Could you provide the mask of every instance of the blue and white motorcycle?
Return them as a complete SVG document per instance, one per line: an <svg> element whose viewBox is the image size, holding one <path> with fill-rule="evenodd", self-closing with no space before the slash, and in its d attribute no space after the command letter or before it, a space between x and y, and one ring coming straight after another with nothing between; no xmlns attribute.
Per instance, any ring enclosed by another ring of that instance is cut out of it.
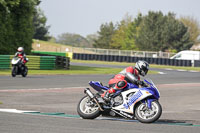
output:
<svg viewBox="0 0 200 133"><path fill-rule="evenodd" d="M154 83L150 80L144 80L148 86L146 87L139 88L138 86L131 83L127 83L127 87L122 90L118 90L111 98L109 103L105 102L101 95L105 91L109 89L108 87L104 86L99 82L91 81L89 83L91 87L97 91L96 95L88 88L85 89L84 92L86 94L79 102L77 107L77 111L80 116L84 119L92 119L96 118L102 114L106 112L111 116L115 116L119 115L126 118L131 119L136 119L143 123L150 123L154 122L159 119L162 113L162 108L159 102L160 94L157 88Z"/></svg>

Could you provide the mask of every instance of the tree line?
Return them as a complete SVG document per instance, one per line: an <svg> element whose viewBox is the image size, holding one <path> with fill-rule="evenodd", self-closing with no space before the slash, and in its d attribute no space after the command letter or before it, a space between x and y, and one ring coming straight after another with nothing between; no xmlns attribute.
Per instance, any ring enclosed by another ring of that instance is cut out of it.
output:
<svg viewBox="0 0 200 133"><path fill-rule="evenodd" d="M156 12L150 10L147 15L143 15L140 13L134 18L128 14L119 22L115 24L112 22L105 23L101 25L99 31L97 31L97 34L92 34L85 37L78 34L66 33L61 34L57 38L48 36L50 26L46 26L47 19L42 10L38 6L42 0L0 0L0 54L12 54L16 52L17 47L21 46L25 48L26 53L31 53L32 39L46 40L60 43L77 47L89 47L111 49L129 50L156 51L164 51L177 52L183 50L190 49L193 44L200 42L198 39L200 34L200 29L199 22L192 17L182 17L177 19L175 14L170 12L165 15L160 11Z"/></svg>
<svg viewBox="0 0 200 133"><path fill-rule="evenodd" d="M0 0L0 54L11 54L15 53L18 47L21 46L25 48L27 54L31 52L32 44L32 40L33 38L45 40L48 40L48 26L46 26L46 18L42 12L37 6L39 5L41 1L39 0Z"/></svg>
<svg viewBox="0 0 200 133"><path fill-rule="evenodd" d="M133 50L152 51L160 51L177 52L183 50L187 50L191 48L195 44L199 43L198 37L200 37L200 27L198 21L192 17L181 17L177 19L175 14L170 12L165 15L160 11L156 12L150 10L147 15L143 15L140 13L134 18L127 14L121 21L116 24L112 22L102 24L97 34L93 34L89 35L85 38L78 34L64 33L55 38L56 42L68 45L79 47L90 47L108 49Z"/></svg>
<svg viewBox="0 0 200 133"><path fill-rule="evenodd" d="M140 12L136 18L132 18L131 16L127 15L125 17L119 24L114 25L113 22L102 24L98 33L98 39L95 39L93 46L97 48L122 49L120 50L132 50L153 51L164 51L177 52L183 50L187 50L191 48L193 44L197 43L200 32L198 21L197 21L191 17L181 17L180 19L176 19L176 15L170 12L165 16L160 10L159 12L149 11L147 15L143 16Z"/></svg>

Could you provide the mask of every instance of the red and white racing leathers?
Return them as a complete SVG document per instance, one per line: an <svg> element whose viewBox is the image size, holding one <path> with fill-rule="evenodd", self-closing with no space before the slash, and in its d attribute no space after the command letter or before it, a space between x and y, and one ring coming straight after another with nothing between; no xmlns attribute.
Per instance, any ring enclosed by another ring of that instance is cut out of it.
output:
<svg viewBox="0 0 200 133"><path fill-rule="evenodd" d="M123 70L118 74L113 77L113 78L109 80L109 84L108 82L110 88L107 92L110 94L114 93L117 91L115 90L120 90L126 87L128 82L129 83L139 84L136 82L140 81L140 78L138 70L134 68L131 66L129 67L128 67ZM101 96L104 97L106 92Z"/></svg>

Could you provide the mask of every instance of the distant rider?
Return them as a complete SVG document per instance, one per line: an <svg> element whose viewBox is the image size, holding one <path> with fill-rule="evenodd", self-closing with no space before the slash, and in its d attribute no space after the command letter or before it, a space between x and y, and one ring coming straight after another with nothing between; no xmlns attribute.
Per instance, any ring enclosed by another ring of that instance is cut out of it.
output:
<svg viewBox="0 0 200 133"><path fill-rule="evenodd" d="M115 75L112 79L110 79L108 84L110 89L105 92L102 96L106 101L109 101L110 97L110 95L115 93L117 90L121 90L125 88L127 85L127 83L132 83L136 85L146 86L144 85L146 84L142 81L140 81L140 75L143 76L145 76L148 72L149 68L149 64L145 61L138 61L137 63L136 61L135 67L130 66L126 68L119 73Z"/></svg>
<svg viewBox="0 0 200 133"><path fill-rule="evenodd" d="M27 62L26 55L24 52L24 48L22 47L18 47L16 54L15 52L15 57L17 57L22 59L22 63L23 65Z"/></svg>

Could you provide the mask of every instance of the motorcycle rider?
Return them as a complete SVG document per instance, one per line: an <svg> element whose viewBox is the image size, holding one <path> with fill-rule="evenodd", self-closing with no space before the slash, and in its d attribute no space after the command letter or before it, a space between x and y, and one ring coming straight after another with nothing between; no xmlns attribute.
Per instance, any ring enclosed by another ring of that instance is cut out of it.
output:
<svg viewBox="0 0 200 133"><path fill-rule="evenodd" d="M135 67L130 66L126 68L119 73L115 75L112 79L110 79L108 84L110 89L105 92L105 93L101 95L103 99L108 102L110 101L110 96L116 92L117 90L121 90L125 88L127 85L127 83L132 83L137 85L146 86L146 84L142 81L140 79L140 75L144 77L148 72L149 68L149 64L145 61L137 61L135 65Z"/></svg>
<svg viewBox="0 0 200 133"><path fill-rule="evenodd" d="M24 48L22 47L18 47L16 54L15 52L15 57L17 57L22 59L22 63L23 65L27 62L26 55L24 52Z"/></svg>

